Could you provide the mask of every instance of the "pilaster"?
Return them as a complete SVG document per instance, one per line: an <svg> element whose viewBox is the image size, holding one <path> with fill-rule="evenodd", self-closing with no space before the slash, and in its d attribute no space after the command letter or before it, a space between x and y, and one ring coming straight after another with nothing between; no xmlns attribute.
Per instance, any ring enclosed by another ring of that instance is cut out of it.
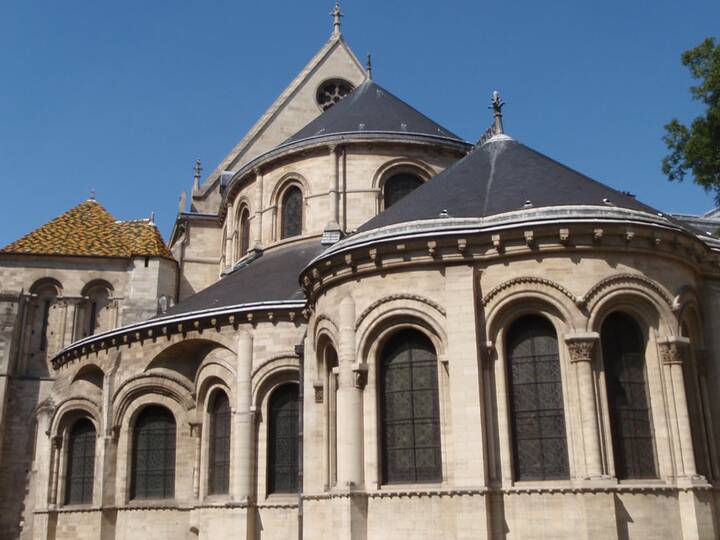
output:
<svg viewBox="0 0 720 540"><path fill-rule="evenodd" d="M253 438L253 430L255 419L252 403L251 388L251 374L253 358L253 338L245 329L239 332L236 372L236 402L233 416L234 440L234 473L231 477L232 481L232 492L236 502L247 503L252 493L252 480L253 462L252 458Z"/></svg>

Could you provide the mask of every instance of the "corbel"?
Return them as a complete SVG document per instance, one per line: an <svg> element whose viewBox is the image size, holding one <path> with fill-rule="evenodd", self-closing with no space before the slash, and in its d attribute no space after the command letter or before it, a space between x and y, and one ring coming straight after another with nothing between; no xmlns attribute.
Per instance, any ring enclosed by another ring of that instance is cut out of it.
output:
<svg viewBox="0 0 720 540"><path fill-rule="evenodd" d="M569 243L570 235L570 229L568 228L561 228L559 231L559 240L561 244L566 245Z"/></svg>
<svg viewBox="0 0 720 540"><path fill-rule="evenodd" d="M369 367L367 363L361 362L355 362L352 366L354 386L359 389L362 389L366 386L368 378L368 371Z"/></svg>
<svg viewBox="0 0 720 540"><path fill-rule="evenodd" d="M524 235L525 241L527 246L531 248L535 246L535 242L534 231L530 230L528 231L524 231Z"/></svg>

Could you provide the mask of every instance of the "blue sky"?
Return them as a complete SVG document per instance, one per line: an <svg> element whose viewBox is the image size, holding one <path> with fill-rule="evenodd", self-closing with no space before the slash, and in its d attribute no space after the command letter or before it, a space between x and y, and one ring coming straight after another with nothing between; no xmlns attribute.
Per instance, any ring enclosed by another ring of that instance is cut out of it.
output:
<svg viewBox="0 0 720 540"><path fill-rule="evenodd" d="M331 1L318 0L257 2L225 1L86 1L0 0L0 174L5 202L0 223L0 244L4 245L87 198L92 187L100 200L119 220L146 217L153 211L166 238L173 224L180 192L191 187L193 161L200 157L208 174L329 37ZM673 117L688 121L702 110L689 97L690 76L680 63L680 54L709 36L719 37L720 4L717 0L531 1L449 1L345 0L344 36L360 58L372 51L375 80L435 120L472 141L491 123L487 105L491 91L498 88L505 99L505 130L524 143L613 187L634 192L640 200L666 211L700 213L712 208L712 197L690 182L670 184L660 172L663 125Z"/></svg>

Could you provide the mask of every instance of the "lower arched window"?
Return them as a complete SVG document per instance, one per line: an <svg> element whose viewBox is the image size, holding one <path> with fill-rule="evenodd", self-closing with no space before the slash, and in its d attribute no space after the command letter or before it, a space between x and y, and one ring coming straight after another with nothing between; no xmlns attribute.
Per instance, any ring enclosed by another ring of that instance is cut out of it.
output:
<svg viewBox="0 0 720 540"><path fill-rule="evenodd" d="M209 458L209 477L208 490L210 494L227 494L229 490L229 483L231 428L231 412L228 398L224 392L218 391L214 397L210 411L210 435Z"/></svg>
<svg viewBox="0 0 720 540"><path fill-rule="evenodd" d="M160 406L149 406L141 411L135 423L133 432L132 467L132 481L131 496L135 499L161 499L174 497L176 440L176 425L174 417L168 409Z"/></svg>
<svg viewBox="0 0 720 540"><path fill-rule="evenodd" d="M267 493L292 493L298 490L298 453L299 413L298 388L297 384L288 383L277 388L271 395L268 406L268 466Z"/></svg>
<svg viewBox="0 0 720 540"><path fill-rule="evenodd" d="M438 393L437 358L433 345L425 335L415 330L403 330L392 336L382 350L380 375L383 482L390 483L440 482L442 477L439 398Z"/></svg>
<svg viewBox="0 0 720 540"><path fill-rule="evenodd" d="M299 187L295 186L291 186L284 192L281 202L281 238L284 239L302 234L303 212L303 194Z"/></svg>
<svg viewBox="0 0 720 540"><path fill-rule="evenodd" d="M422 185L423 181L415 175L407 173L399 173L387 179L384 184L383 189L383 196L384 208L387 209L414 190Z"/></svg>
<svg viewBox="0 0 720 540"><path fill-rule="evenodd" d="M623 313L612 313L604 322L601 330L602 348L616 475L620 479L632 479L656 478L657 474L651 421L645 373L644 340L636 322L633 318Z"/></svg>
<svg viewBox="0 0 720 540"><path fill-rule="evenodd" d="M569 478L567 442L561 374L556 333L551 322L541 316L529 315L515 321L507 332L507 349L510 408L512 429L514 470L516 480L540 480Z"/></svg>
<svg viewBox="0 0 720 540"><path fill-rule="evenodd" d="M68 442L67 465L65 499L65 504L87 504L92 503L94 476L96 437L96 431L93 423L88 418L82 418L74 423L69 433Z"/></svg>

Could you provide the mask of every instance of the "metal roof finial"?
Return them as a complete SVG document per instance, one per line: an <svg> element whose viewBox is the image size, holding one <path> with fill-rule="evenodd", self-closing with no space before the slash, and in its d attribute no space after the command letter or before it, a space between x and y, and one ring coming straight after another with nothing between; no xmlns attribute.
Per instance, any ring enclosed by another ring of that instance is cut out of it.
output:
<svg viewBox="0 0 720 540"><path fill-rule="evenodd" d="M494 127L493 125L494 134L503 134L504 132L502 117L502 107L506 104L500 97L499 91L493 91L491 105L489 108L493 109L494 121Z"/></svg>
<svg viewBox="0 0 720 540"><path fill-rule="evenodd" d="M366 68L367 76L368 80L372 80L372 58L370 53L368 53L366 59Z"/></svg>
<svg viewBox="0 0 720 540"><path fill-rule="evenodd" d="M340 4L339 0L336 0L335 6L333 10L330 14L333 18L333 30L332 37L339 37L341 34L341 19L344 15L342 13L340 8Z"/></svg>
<svg viewBox="0 0 720 540"><path fill-rule="evenodd" d="M96 192L94 188L93 187L90 191L89 201L90 200L95 201L96 199Z"/></svg>
<svg viewBox="0 0 720 540"><path fill-rule="evenodd" d="M201 160L197 159L193 168L194 174L193 194L194 193L199 191L201 173L203 169L201 165Z"/></svg>

